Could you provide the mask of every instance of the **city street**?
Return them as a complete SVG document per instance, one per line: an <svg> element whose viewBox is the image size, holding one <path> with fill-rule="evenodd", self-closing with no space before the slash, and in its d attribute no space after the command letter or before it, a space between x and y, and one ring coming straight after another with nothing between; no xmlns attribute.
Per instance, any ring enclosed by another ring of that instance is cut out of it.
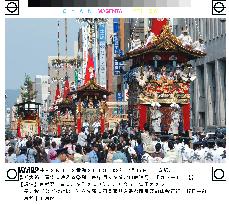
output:
<svg viewBox="0 0 229 205"><path fill-rule="evenodd" d="M226 24L224 19L186 19L171 19L163 18L131 19L83 18L81 19L36 19L36 28L32 19L27 20L19 19L7 19L6 24L6 82L5 159L6 163L225 163L226 157ZM15 31L23 24L26 28L19 30L17 37ZM15 70L19 67L20 71Z"/></svg>

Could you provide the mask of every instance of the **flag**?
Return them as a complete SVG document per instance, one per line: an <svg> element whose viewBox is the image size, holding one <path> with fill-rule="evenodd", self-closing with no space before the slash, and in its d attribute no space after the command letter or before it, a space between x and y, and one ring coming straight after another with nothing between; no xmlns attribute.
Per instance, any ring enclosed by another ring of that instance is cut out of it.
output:
<svg viewBox="0 0 229 205"><path fill-rule="evenodd" d="M157 36L159 36L161 34L163 27L163 26L167 24L168 20L167 18L152 18L151 21L151 32L155 34Z"/></svg>
<svg viewBox="0 0 229 205"><path fill-rule="evenodd" d="M57 83L56 93L55 98L55 102L58 98L59 96L60 98L60 94L59 83Z"/></svg>
<svg viewBox="0 0 229 205"><path fill-rule="evenodd" d="M100 118L101 130L101 134L103 134L105 130L105 120L103 115L102 114Z"/></svg>
<svg viewBox="0 0 229 205"><path fill-rule="evenodd" d="M74 73L75 85L77 89L78 86L78 70L75 69Z"/></svg>
<svg viewBox="0 0 229 205"><path fill-rule="evenodd" d="M64 91L63 98L66 99L69 92L70 92L70 88L67 74L66 73L65 80Z"/></svg>
<svg viewBox="0 0 229 205"><path fill-rule="evenodd" d="M60 137L61 133L61 127L58 123L57 132L57 136Z"/></svg>
<svg viewBox="0 0 229 205"><path fill-rule="evenodd" d="M94 67L93 57L88 53L88 60L86 70L84 82L84 86L85 85L91 80L89 79L95 78L95 74Z"/></svg>

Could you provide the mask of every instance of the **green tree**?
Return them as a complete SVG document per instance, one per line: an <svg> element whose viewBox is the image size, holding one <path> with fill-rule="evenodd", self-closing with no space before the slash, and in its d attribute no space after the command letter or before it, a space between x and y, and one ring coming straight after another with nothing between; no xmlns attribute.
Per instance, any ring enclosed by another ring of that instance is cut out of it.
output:
<svg viewBox="0 0 229 205"><path fill-rule="evenodd" d="M25 79L24 84L25 85L21 86L21 92L22 102L28 102L33 101L36 97L37 93L38 92L33 89L33 83L29 75L25 74Z"/></svg>

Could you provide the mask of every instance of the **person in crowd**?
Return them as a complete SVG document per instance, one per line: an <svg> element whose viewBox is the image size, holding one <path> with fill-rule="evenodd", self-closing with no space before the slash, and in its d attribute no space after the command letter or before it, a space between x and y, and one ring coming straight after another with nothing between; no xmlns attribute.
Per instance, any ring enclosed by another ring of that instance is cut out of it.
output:
<svg viewBox="0 0 229 205"><path fill-rule="evenodd" d="M87 142L87 137L85 133L84 134L85 130L86 129L82 128L81 131L78 136L78 141L76 142L82 146L82 147L86 146Z"/></svg>
<svg viewBox="0 0 229 205"><path fill-rule="evenodd" d="M144 153L141 159L141 163L152 163L153 161L152 153L152 149L150 147L149 149L149 145L144 151Z"/></svg>
<svg viewBox="0 0 229 205"><path fill-rule="evenodd" d="M132 148L134 149L137 145L137 136L133 135L130 135L130 143Z"/></svg>
<svg viewBox="0 0 229 205"><path fill-rule="evenodd" d="M164 162L171 163L177 163L178 161L178 154L174 148L174 142L171 140L168 141L168 146L170 150L166 152L166 154L163 160L162 161L162 162L166 163Z"/></svg>
<svg viewBox="0 0 229 205"><path fill-rule="evenodd" d="M50 140L46 140L48 141L45 141L45 151L48 156L48 153L50 149Z"/></svg>
<svg viewBox="0 0 229 205"><path fill-rule="evenodd" d="M155 152L153 152L152 156L153 158L153 162L156 163L160 163L164 157L164 155L161 151L161 144L159 143L158 142L155 146Z"/></svg>
<svg viewBox="0 0 229 205"><path fill-rule="evenodd" d="M75 150L74 159L74 163L83 163L84 161L84 153L81 145L77 144L79 145L76 145Z"/></svg>
<svg viewBox="0 0 229 205"><path fill-rule="evenodd" d="M24 147L20 147L19 156L18 154L16 163L27 163L27 155L26 157L27 153L27 148L25 145Z"/></svg>
<svg viewBox="0 0 229 205"><path fill-rule="evenodd" d="M93 163L98 163L98 154L97 156L98 148L98 144L94 143L92 146L92 148L89 154L89 157L88 162Z"/></svg>
<svg viewBox="0 0 229 205"><path fill-rule="evenodd" d="M126 155L128 162L129 163L133 163L137 162L137 154L134 148L131 147L131 144L129 139L126 139L126 142L124 148L123 147L124 152Z"/></svg>
<svg viewBox="0 0 229 205"><path fill-rule="evenodd" d="M71 150L73 149L68 150L67 148L67 158L65 162L63 163L74 163L74 157L75 151Z"/></svg>
<svg viewBox="0 0 229 205"><path fill-rule="evenodd" d="M128 163L128 161L126 155L122 152L123 148L122 144L120 142L117 146L117 150L116 153L113 154L112 161L114 163Z"/></svg>
<svg viewBox="0 0 229 205"><path fill-rule="evenodd" d="M68 152L67 149L69 148L60 148L56 150L57 156L58 157L54 160L51 160L51 163L65 163L67 159Z"/></svg>
<svg viewBox="0 0 229 205"><path fill-rule="evenodd" d="M36 149L34 148L33 147L32 141L27 141L26 144L27 149L26 153L27 163L35 163L35 158L37 154L38 154Z"/></svg>
<svg viewBox="0 0 229 205"><path fill-rule="evenodd" d="M68 152L69 150L74 151L75 151L75 148L74 139L73 142L71 140L69 136L67 136L64 141L64 148L68 148Z"/></svg>
<svg viewBox="0 0 229 205"><path fill-rule="evenodd" d="M101 126L99 121L97 118L96 120L92 125L92 126L94 129L94 134L96 135L99 131L99 127Z"/></svg>
<svg viewBox="0 0 229 205"><path fill-rule="evenodd" d="M205 150L201 149L202 142L198 141L194 143L193 142L193 147L194 151L192 156L191 157L191 162L194 163L199 163L203 162L203 157L204 151Z"/></svg>
<svg viewBox="0 0 229 205"><path fill-rule="evenodd" d="M114 161L112 161L114 153L116 153L116 144L114 143L112 143L109 145L108 152L106 160L106 163L111 163Z"/></svg>
<svg viewBox="0 0 229 205"><path fill-rule="evenodd" d="M13 135L10 137L10 147L11 145L14 149L16 147L17 141Z"/></svg>
<svg viewBox="0 0 229 205"><path fill-rule="evenodd" d="M142 157L144 153L143 144L141 138L138 138L137 141L137 147L136 145L135 149L137 156L137 162L140 163L141 163Z"/></svg>
<svg viewBox="0 0 229 205"><path fill-rule="evenodd" d="M56 149L57 151L57 145L55 141L54 140L51 144L51 146L48 152L48 153L47 157L49 162L52 160L55 160L57 156Z"/></svg>
<svg viewBox="0 0 229 205"><path fill-rule="evenodd" d="M218 163L225 163L226 161L226 149L224 147L224 140L222 139L217 139L216 143L217 147L215 153L216 157L215 155L215 162Z"/></svg>
<svg viewBox="0 0 229 205"><path fill-rule="evenodd" d="M170 137L169 135L161 135L160 138L161 142L160 140L161 146L161 151L162 151L165 156L168 150L169 151L170 150L168 146L168 142Z"/></svg>
<svg viewBox="0 0 229 205"><path fill-rule="evenodd" d="M37 153L36 152L35 162L40 163L48 163L48 157L46 151L45 153L45 149L42 144L42 139L40 137L36 137L33 142L34 146L33 144L34 149L36 149ZM31 142L31 140L27 141L30 142Z"/></svg>
<svg viewBox="0 0 229 205"><path fill-rule="evenodd" d="M101 143L98 143L98 149L97 153L98 159L98 163L106 163L106 155L107 155L106 151Z"/></svg>
<svg viewBox="0 0 229 205"><path fill-rule="evenodd" d="M188 137L182 137L181 139L182 141L181 146L179 146L178 152L179 162L186 163L191 162L192 157L194 153L193 149L190 148L190 138Z"/></svg>
<svg viewBox="0 0 229 205"><path fill-rule="evenodd" d="M90 146L91 143L92 145L95 141L95 137L94 132L90 131L88 136L87 134L87 146Z"/></svg>
<svg viewBox="0 0 229 205"><path fill-rule="evenodd" d="M149 125L146 123L144 126L144 131L141 135L142 142L145 150L146 148L147 150L147 146L152 144L152 139L149 133Z"/></svg>
<svg viewBox="0 0 229 205"><path fill-rule="evenodd" d="M207 140L207 148L209 149L205 149L204 156L203 154L204 163L213 163L217 161L217 154L214 148L215 148L215 143L214 139L211 138Z"/></svg>
<svg viewBox="0 0 229 205"><path fill-rule="evenodd" d="M6 157L8 153L8 149L12 146L10 146L10 141L8 136L6 136L5 139L5 157Z"/></svg>
<svg viewBox="0 0 229 205"><path fill-rule="evenodd" d="M83 162L86 163L90 163L89 159L89 155L91 151L91 147L90 146L86 146L83 150Z"/></svg>
<svg viewBox="0 0 229 205"><path fill-rule="evenodd" d="M89 124L87 120L85 120L84 124L83 122L83 127L85 131L85 134L88 135L89 133Z"/></svg>
<svg viewBox="0 0 229 205"><path fill-rule="evenodd" d="M8 155L6 157L6 162L9 163L16 163L17 161L17 157L15 153L14 154L15 150L14 147L9 147L8 151Z"/></svg>
<svg viewBox="0 0 229 205"><path fill-rule="evenodd" d="M190 35L189 34L187 26L186 28L182 30L182 34L177 38L180 40L181 40L182 45L186 47L191 47L193 42L193 41Z"/></svg>

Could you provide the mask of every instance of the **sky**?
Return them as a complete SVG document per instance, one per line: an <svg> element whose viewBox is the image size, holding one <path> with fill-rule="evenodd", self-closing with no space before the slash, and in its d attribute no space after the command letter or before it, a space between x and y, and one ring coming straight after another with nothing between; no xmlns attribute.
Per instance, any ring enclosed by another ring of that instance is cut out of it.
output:
<svg viewBox="0 0 229 205"><path fill-rule="evenodd" d="M31 76L34 81L36 75L48 75L48 56L57 56L57 30L58 32L57 24L58 20L60 20L60 55L65 55L65 38L64 19L17 19L6 19L5 25L6 39L6 64L5 89L19 89L24 81L25 73ZM74 43L77 39L78 34L79 26L74 19L68 19L68 55L70 56L74 54Z"/></svg>

